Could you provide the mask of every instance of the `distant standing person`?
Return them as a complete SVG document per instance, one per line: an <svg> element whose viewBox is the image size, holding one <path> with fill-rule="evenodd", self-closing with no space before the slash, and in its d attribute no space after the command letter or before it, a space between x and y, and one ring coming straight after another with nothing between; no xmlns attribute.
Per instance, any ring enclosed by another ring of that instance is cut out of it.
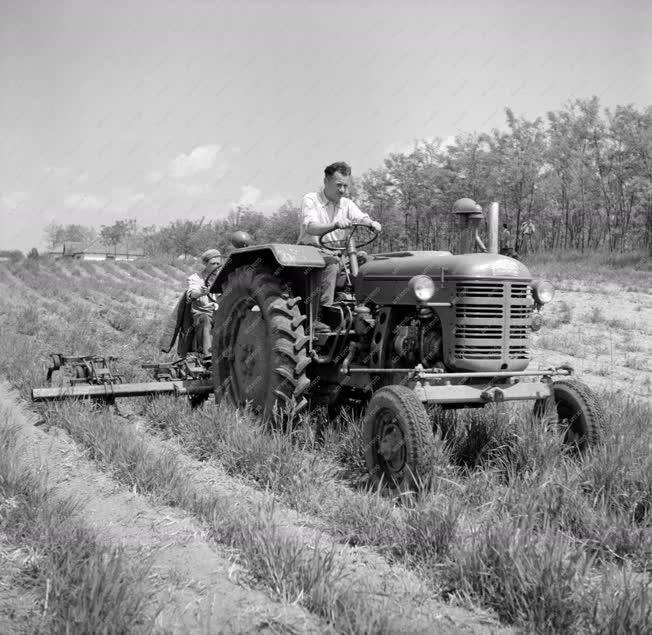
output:
<svg viewBox="0 0 652 635"><path fill-rule="evenodd" d="M349 227L354 223L365 224L379 232L381 228L381 224L371 219L369 215L362 212L354 202L346 197L350 186L351 167L345 162L335 162L324 169L324 187L318 191L304 195L302 203L300 232L298 243L320 247L319 237L325 233L327 240L343 240L346 233L338 231ZM328 307L333 305L336 282L339 271L339 262L332 252L321 250L327 265L321 274L321 282L320 307ZM319 310L314 327L316 331L329 331L329 327L321 321Z"/></svg>
<svg viewBox="0 0 652 635"><path fill-rule="evenodd" d="M523 254L527 254L531 250L532 246L533 235L535 231L535 227L532 221L528 220L522 223L521 228L522 241L520 251Z"/></svg>
<svg viewBox="0 0 652 635"><path fill-rule="evenodd" d="M203 253L201 257L204 267L201 272L191 274L188 278L187 298L191 305L193 324L201 354L205 357L211 354L212 339L211 334L213 315L218 306L216 295L209 293L210 280L221 264L221 252L216 249L209 249Z"/></svg>
<svg viewBox="0 0 652 635"><path fill-rule="evenodd" d="M500 254L505 255L511 255L513 251L512 241L513 242L511 233L508 228L507 224L503 223L503 228L500 233Z"/></svg>

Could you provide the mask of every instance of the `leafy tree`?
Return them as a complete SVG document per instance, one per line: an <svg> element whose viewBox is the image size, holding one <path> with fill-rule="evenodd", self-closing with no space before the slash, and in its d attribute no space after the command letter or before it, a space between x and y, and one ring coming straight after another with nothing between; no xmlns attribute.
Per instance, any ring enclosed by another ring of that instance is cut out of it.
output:
<svg viewBox="0 0 652 635"><path fill-rule="evenodd" d="M102 226L100 233L100 237L105 243L113 246L114 250L114 255L117 251L117 245L123 242L137 231L137 222L133 219L117 220L112 226Z"/></svg>
<svg viewBox="0 0 652 635"><path fill-rule="evenodd" d="M520 229L524 221L529 221L535 216L538 208L538 181L543 171L546 142L543 120L539 118L532 122L516 117L511 110L507 108L506 113L509 130L505 132L495 130L492 137L493 168L487 176L495 182L493 189L494 195L502 204L504 222L511 223L516 233L516 242L517 250L521 238Z"/></svg>
<svg viewBox="0 0 652 635"><path fill-rule="evenodd" d="M204 226L204 218L198 221L188 220L177 220L173 221L156 233L145 238L145 252L151 255L158 254L173 254L178 257L183 257L185 261L189 255L191 256L199 254L202 227Z"/></svg>
<svg viewBox="0 0 652 635"><path fill-rule="evenodd" d="M63 225L53 221L45 227L44 231L46 242L49 248L53 248L62 243L67 242L77 242L90 243L97 237L97 233L94 228L76 224Z"/></svg>
<svg viewBox="0 0 652 635"><path fill-rule="evenodd" d="M238 206L235 210L231 210L227 218L227 220L230 231L239 230L245 231L252 235L255 241L258 242L265 240L269 232L269 219L262 213L250 207Z"/></svg>
<svg viewBox="0 0 652 635"><path fill-rule="evenodd" d="M403 223L399 211L400 200L390 173L387 169L379 168L370 171L363 175L360 185L360 192L359 203L374 219L381 223L383 230L372 247L379 252L400 250L406 247L408 229L407 222Z"/></svg>
<svg viewBox="0 0 652 635"><path fill-rule="evenodd" d="M271 242L288 243L292 244L297 242L299 236L300 218L301 209L290 201L286 201L278 210L267 219L267 239Z"/></svg>
<svg viewBox="0 0 652 635"><path fill-rule="evenodd" d="M652 106L639 113L632 105L616 107L613 113L607 111L611 149L610 161L613 175L610 184L615 202L618 232L615 241L621 249L629 247L636 243L636 237L652 251ZM631 232L634 227L641 228L639 232Z"/></svg>
<svg viewBox="0 0 652 635"><path fill-rule="evenodd" d="M384 180L386 189L395 196L395 209L399 216L404 218L407 242L415 249L429 249L434 247L441 218L443 213L444 193L441 188L443 179L442 158L439 141L431 142L416 143L414 149L409 155L401 154L392 154L384 161L386 173Z"/></svg>

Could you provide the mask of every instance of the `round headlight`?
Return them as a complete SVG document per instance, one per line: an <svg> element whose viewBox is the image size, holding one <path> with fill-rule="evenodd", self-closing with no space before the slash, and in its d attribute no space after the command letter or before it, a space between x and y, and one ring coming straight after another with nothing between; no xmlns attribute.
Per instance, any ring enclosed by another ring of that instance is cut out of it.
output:
<svg viewBox="0 0 652 635"><path fill-rule="evenodd" d="M417 300L421 302L428 302L434 295L436 290L434 281L429 276L423 275L419 275L412 278L409 282L409 288Z"/></svg>
<svg viewBox="0 0 652 635"><path fill-rule="evenodd" d="M554 297L555 289L552 283L546 280L543 280L536 283L533 288L535 299L539 304L544 304L550 302Z"/></svg>

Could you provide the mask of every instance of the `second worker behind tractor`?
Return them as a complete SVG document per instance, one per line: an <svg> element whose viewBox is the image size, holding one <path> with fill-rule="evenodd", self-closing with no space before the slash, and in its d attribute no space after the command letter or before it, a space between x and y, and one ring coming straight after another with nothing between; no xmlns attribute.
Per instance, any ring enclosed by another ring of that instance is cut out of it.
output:
<svg viewBox="0 0 652 635"><path fill-rule="evenodd" d="M325 239L329 241L345 240L346 236L341 230L348 228L354 223L366 224L377 232L381 231L381 225L359 209L353 201L346 197L350 186L351 167L345 162L335 162L324 169L324 187L318 191L307 194L302 199L300 232L298 243L320 247L319 237L326 233ZM327 266L321 273L319 312L315 324L315 331L322 332L330 330L328 326L321 321L321 308L333 306L336 282L339 271L339 260L329 251L321 249Z"/></svg>
<svg viewBox="0 0 652 635"><path fill-rule="evenodd" d="M210 249L202 254L201 259L204 267L201 272L191 274L188 279L187 297L191 305L196 341L195 348L199 349L203 357L210 355L212 342L212 334L211 334L213 314L217 307L217 297L209 292L210 283L221 263L221 252L216 249Z"/></svg>

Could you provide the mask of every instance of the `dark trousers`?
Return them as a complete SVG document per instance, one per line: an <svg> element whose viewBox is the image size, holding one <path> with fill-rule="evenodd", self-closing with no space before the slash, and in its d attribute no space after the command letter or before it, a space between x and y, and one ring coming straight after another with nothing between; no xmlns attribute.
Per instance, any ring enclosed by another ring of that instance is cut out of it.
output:
<svg viewBox="0 0 652 635"><path fill-rule="evenodd" d="M195 313L193 316L193 324L195 331L196 350L205 356L211 354L212 346L212 319L210 315L205 313Z"/></svg>

